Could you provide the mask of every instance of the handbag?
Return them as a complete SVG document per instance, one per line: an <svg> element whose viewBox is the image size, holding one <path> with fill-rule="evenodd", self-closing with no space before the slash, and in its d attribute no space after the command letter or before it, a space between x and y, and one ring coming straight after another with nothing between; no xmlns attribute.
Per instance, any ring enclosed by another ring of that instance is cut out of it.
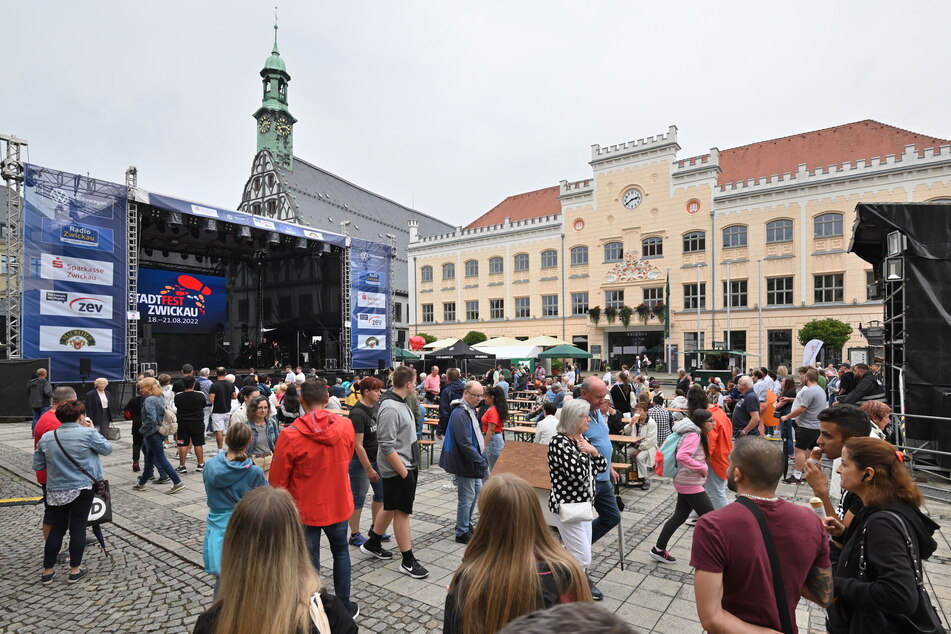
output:
<svg viewBox="0 0 951 634"><path fill-rule="evenodd" d="M320 634L331 634L331 627L320 597L319 592L315 592L312 596L310 601L309 608L311 619Z"/></svg>
<svg viewBox="0 0 951 634"><path fill-rule="evenodd" d="M772 574L772 581L774 596L781 626L781 631L785 634L795 634L791 619L779 560L773 540L764 516L758 506L746 496L738 496L736 501L748 509L757 521L759 525L769 560Z"/></svg>
<svg viewBox="0 0 951 634"><path fill-rule="evenodd" d="M107 439L111 441L118 440L121 438L121 431L119 427L111 423L107 433Z"/></svg>
<svg viewBox="0 0 951 634"><path fill-rule="evenodd" d="M58 438L57 430L54 430L54 439L62 452L78 470L92 480L93 484L93 500L87 520L87 525L94 526L104 523L112 522L112 517L111 496L109 486L109 481L105 479L99 480L95 478L84 469L79 464L64 448Z"/></svg>
<svg viewBox="0 0 951 634"><path fill-rule="evenodd" d="M177 414L171 409L166 407L164 410L163 420L158 429L158 433L162 436L167 436L176 434L178 429Z"/></svg>
<svg viewBox="0 0 951 634"><path fill-rule="evenodd" d="M873 620L878 622L878 630L898 631L910 634L945 634L946 632L923 584L922 564L913 539L905 522L899 514L891 511L880 511L896 519L905 542L914 572L918 596L918 607L913 616L898 613L872 612L865 612L863 626L875 627ZM868 521L863 527L860 539L859 580L866 581L866 574L865 546Z"/></svg>
<svg viewBox="0 0 951 634"><path fill-rule="evenodd" d="M592 521L595 517L593 505L590 499L584 502L564 503L559 503L559 517L562 523L576 523L588 521ZM594 487L591 469L590 458L583 454L588 465L588 480L592 501L594 498Z"/></svg>

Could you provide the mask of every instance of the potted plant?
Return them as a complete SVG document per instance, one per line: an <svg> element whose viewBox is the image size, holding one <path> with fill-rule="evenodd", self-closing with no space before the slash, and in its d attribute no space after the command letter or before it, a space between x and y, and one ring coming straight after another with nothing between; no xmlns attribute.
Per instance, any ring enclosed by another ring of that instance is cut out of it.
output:
<svg viewBox="0 0 951 634"><path fill-rule="evenodd" d="M652 315L662 322L666 321L667 310L667 306L662 301L655 304L652 309Z"/></svg>
<svg viewBox="0 0 951 634"><path fill-rule="evenodd" d="M612 307L608 307L604 310L604 314L609 324L613 324L615 322L618 312L616 308Z"/></svg>
<svg viewBox="0 0 951 634"><path fill-rule="evenodd" d="M618 316L621 322L624 327L628 327L633 313L633 310L629 307L625 305L621 307L618 311Z"/></svg>
<svg viewBox="0 0 951 634"><path fill-rule="evenodd" d="M589 317L592 323L596 326L598 325L601 315L601 309L599 305L594 307L588 310Z"/></svg>
<svg viewBox="0 0 951 634"><path fill-rule="evenodd" d="M650 314L650 307L644 303L640 303L636 308L638 316L642 323L647 324Z"/></svg>

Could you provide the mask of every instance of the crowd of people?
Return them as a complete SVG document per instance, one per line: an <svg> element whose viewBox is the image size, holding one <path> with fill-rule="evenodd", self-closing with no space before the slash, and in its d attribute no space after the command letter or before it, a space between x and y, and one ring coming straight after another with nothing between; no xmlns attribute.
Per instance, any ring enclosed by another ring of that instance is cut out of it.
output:
<svg viewBox="0 0 951 634"><path fill-rule="evenodd" d="M645 371L650 360L636 368L588 375L571 366L558 377L524 367L495 368L478 377L433 366L423 378L410 366L334 384L290 370L275 383L252 372L240 383L224 369L182 367L182 378L140 376L138 392L123 408L133 427L132 471L139 473L134 490L171 481L170 495L182 490L190 456L203 480L208 509L203 555L206 571L215 576L215 600L196 625L195 632L355 632L360 608L351 598L351 546L367 558L399 562L395 570L417 580L430 574L414 553L411 522L419 477L421 428L428 408L433 411L440 466L453 477L443 488L458 497L452 539L466 546L461 564L449 582L445 605L444 633L529 631L557 611L567 622L604 596L589 573L593 546L619 524L623 507L617 488L623 482L647 490L663 476L673 483L674 509L645 556L664 565L677 561L667 544L684 523L694 525L690 556L699 618L707 632L737 632L751 626L792 633L800 596L827 609L829 632L923 632L937 617L921 581L921 562L935 552L937 524L921 511L922 499L899 452L890 443L890 416L879 377L862 363L828 372L807 366L798 370L798 385L785 368L759 368L702 386L683 372L669 397ZM52 387L40 372L27 387L34 412L35 467L45 495L42 584L54 581L56 560L68 558L70 583L89 575L82 562L90 506L104 473L98 456L108 455L111 393L104 378L80 401L72 387ZM510 393L536 393L524 417L536 424L535 444L545 445L551 490L544 505L525 479L497 469L510 417ZM812 509L785 501L775 494L779 482L809 486L822 507ZM613 460L612 433L637 437L623 471ZM330 547L333 592L326 591L319 578L321 537ZM164 449L177 449L179 465L173 469ZM206 437L215 437L217 451L204 451ZM828 478L821 457L834 461ZM370 521L362 516L370 494ZM59 552L69 533L69 554ZM399 556L383 544L395 541ZM272 606L265 619L258 606Z"/></svg>

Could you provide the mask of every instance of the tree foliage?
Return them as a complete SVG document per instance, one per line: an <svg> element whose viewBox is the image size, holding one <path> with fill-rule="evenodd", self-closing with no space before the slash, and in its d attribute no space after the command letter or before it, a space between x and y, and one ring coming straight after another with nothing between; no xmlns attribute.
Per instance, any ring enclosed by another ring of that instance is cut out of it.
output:
<svg viewBox="0 0 951 634"><path fill-rule="evenodd" d="M471 346L485 341L488 339L487 335L479 331L469 331L463 339L464 343Z"/></svg>
<svg viewBox="0 0 951 634"><path fill-rule="evenodd" d="M852 334L853 329L849 324L833 318L814 320L807 323L798 332L799 342L804 345L814 338L823 341L823 348L830 350L841 350Z"/></svg>
<svg viewBox="0 0 951 634"><path fill-rule="evenodd" d="M424 338L427 344L437 341L437 337L424 333L420 332L416 335Z"/></svg>

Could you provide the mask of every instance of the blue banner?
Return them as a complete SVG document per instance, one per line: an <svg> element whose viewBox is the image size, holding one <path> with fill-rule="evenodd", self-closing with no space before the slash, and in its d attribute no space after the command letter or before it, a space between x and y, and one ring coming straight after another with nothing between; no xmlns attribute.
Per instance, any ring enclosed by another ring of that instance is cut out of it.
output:
<svg viewBox="0 0 951 634"><path fill-rule="evenodd" d="M218 325L227 323L226 300L226 281L224 277L211 276L154 269L140 269L138 280L138 301L141 323L152 324L152 333L214 333Z"/></svg>
<svg viewBox="0 0 951 634"><path fill-rule="evenodd" d="M50 379L54 382L77 382L83 379L79 372L81 357L91 360L91 379L102 377L115 381L124 379L126 344L128 259L127 254L127 191L126 186L28 164L25 168L23 280L23 311L21 325L21 355L26 359L50 358Z"/></svg>
<svg viewBox="0 0 951 634"><path fill-rule="evenodd" d="M391 246L352 238L350 252L351 282L351 352L353 369L377 369L381 360L385 368L391 364L390 320L392 315L390 273Z"/></svg>

